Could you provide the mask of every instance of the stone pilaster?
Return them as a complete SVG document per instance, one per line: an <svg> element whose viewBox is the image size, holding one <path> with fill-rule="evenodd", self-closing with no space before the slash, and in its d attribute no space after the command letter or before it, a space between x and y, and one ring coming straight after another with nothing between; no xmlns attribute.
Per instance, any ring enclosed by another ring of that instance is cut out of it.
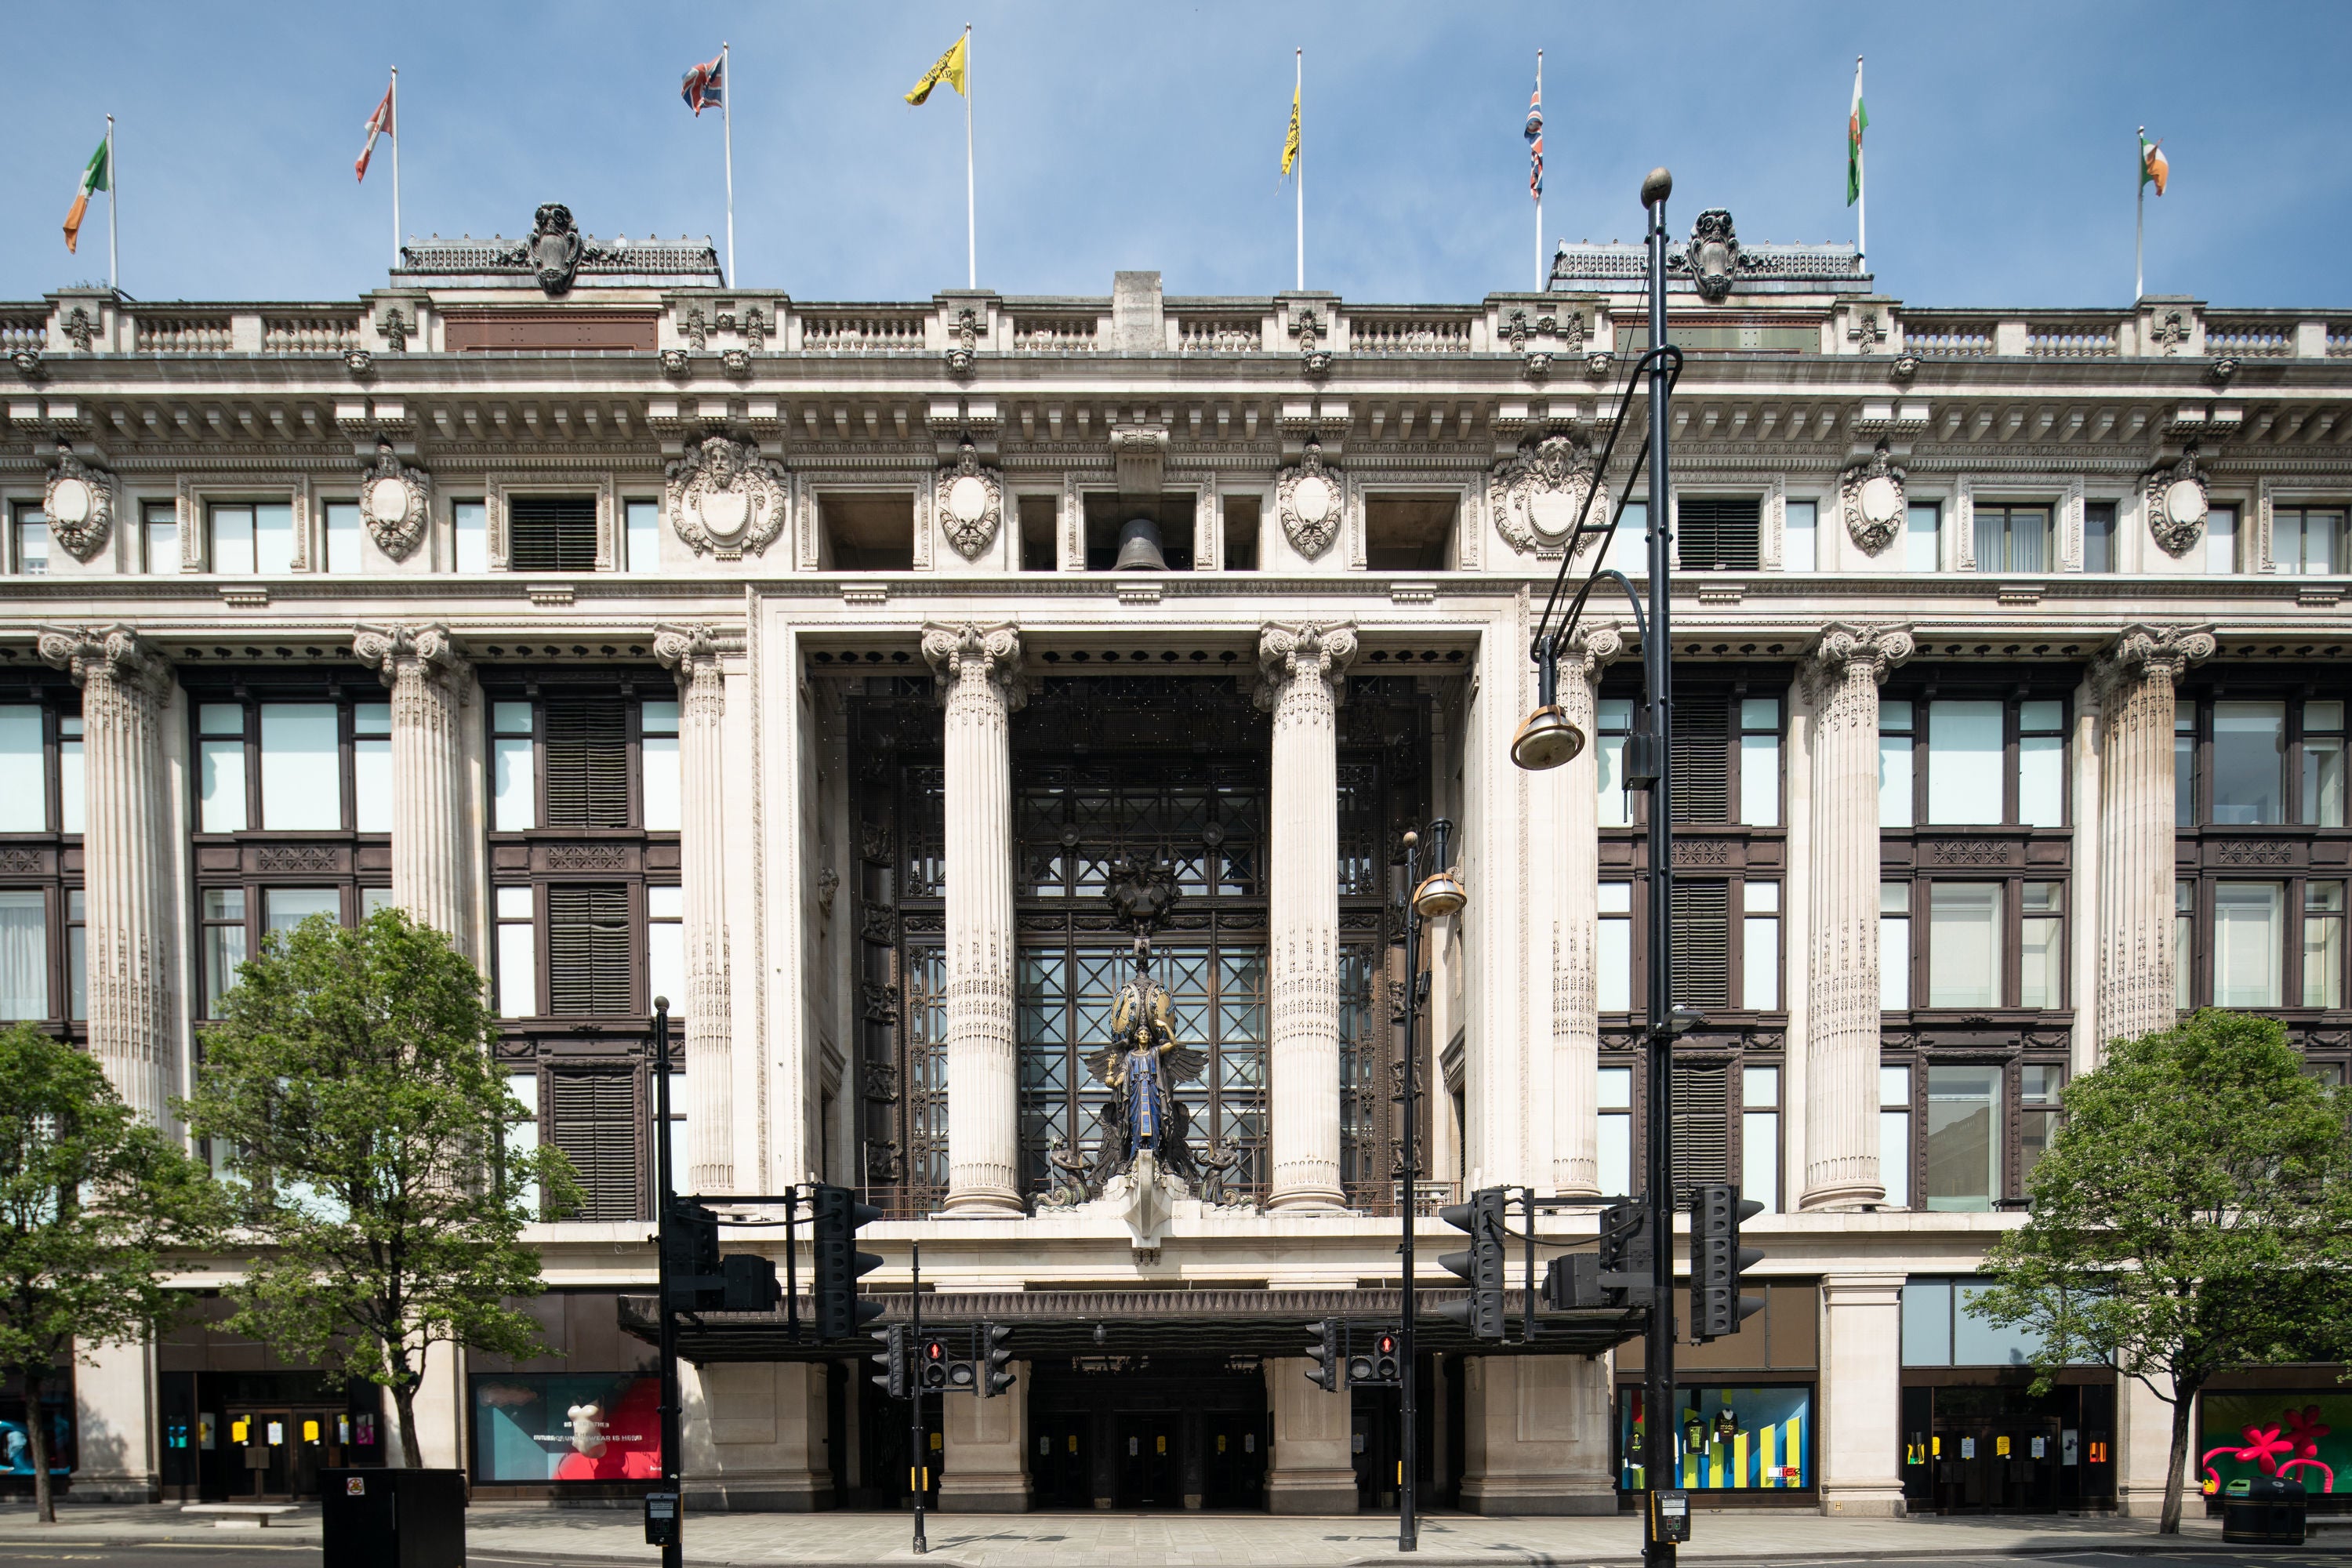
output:
<svg viewBox="0 0 2352 1568"><path fill-rule="evenodd" d="M1551 1036L1554 1062L1554 1186L1563 1194L1598 1194L1597 1134L1598 1011L1597 981L1599 843L1595 689L1600 670L1621 653L1623 639L1616 626L1582 626L1561 654L1558 700L1568 720L1588 738L1585 747L1564 766L1531 776L1534 816L1559 823L1562 851L1530 871L1552 885L1542 889L1553 913L1547 930L1552 981Z"/></svg>
<svg viewBox="0 0 2352 1568"><path fill-rule="evenodd" d="M1017 1180L1013 887L1009 714L1021 701L1019 638L1013 626L929 625L922 635L921 650L939 676L944 709L946 1029L950 1210L1023 1212Z"/></svg>
<svg viewBox="0 0 2352 1568"><path fill-rule="evenodd" d="M131 626L45 630L37 643L44 660L68 670L83 692L86 783L85 871L89 1050L123 1099L141 1118L174 1133L179 1128L169 1101L183 1091L173 965L175 891L172 788L165 763L163 726L175 683L168 662Z"/></svg>
<svg viewBox="0 0 2352 1568"><path fill-rule="evenodd" d="M1846 1207L1882 1202L1885 1194L1878 1163L1877 1121L1881 1009L1878 689L1889 668L1910 656L1915 643L1906 626L1831 624L1822 630L1811 654L1807 677L1814 686L1806 1065L1806 1168L1802 1208Z"/></svg>
<svg viewBox="0 0 2352 1568"><path fill-rule="evenodd" d="M2100 807L2097 1038L2103 1042L2169 1027L2175 1018L2174 928L2175 788L2174 732L2177 682L2189 665L2210 656L2217 645L2210 630L2195 626L2135 625L2125 629L2094 666L2093 685L2100 699Z"/></svg>
<svg viewBox="0 0 2352 1568"><path fill-rule="evenodd" d="M671 1002L684 1010L689 1137L688 1191L724 1194L733 1189L734 1075L730 953L726 913L726 866L730 849L726 821L723 723L725 703L720 635L711 627L657 628L654 652L676 673L680 699L681 874L687 994Z"/></svg>
<svg viewBox="0 0 2352 1568"><path fill-rule="evenodd" d="M470 669L455 640L441 625L361 627L354 637L353 656L376 669L392 693L391 752L393 792L392 899L417 922L447 934L461 952L471 952L474 926L469 898L472 834L469 828L461 719L470 686Z"/></svg>
<svg viewBox="0 0 2352 1568"><path fill-rule="evenodd" d="M1338 826L1336 708L1339 684L1358 648L1351 626L1266 626L1260 634L1260 705L1272 710L1268 956L1272 1181L1266 1206L1339 1208L1346 1202L1340 1180Z"/></svg>

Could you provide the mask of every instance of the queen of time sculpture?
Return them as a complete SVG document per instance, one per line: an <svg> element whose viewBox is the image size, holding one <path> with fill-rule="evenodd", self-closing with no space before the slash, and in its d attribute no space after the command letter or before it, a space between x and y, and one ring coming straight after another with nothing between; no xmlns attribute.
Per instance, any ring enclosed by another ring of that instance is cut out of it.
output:
<svg viewBox="0 0 2352 1568"><path fill-rule="evenodd" d="M1103 1177L1148 1169L1191 1184L1200 1174L1189 1145L1190 1111L1173 1092L1176 1085L1195 1080L1208 1062L1205 1052L1179 1043L1171 1025L1169 993L1150 973L1151 952L1150 936L1139 933L1134 942L1135 974L1122 986L1112 1009L1110 1041L1087 1058L1094 1076L1112 1089L1096 1167Z"/></svg>

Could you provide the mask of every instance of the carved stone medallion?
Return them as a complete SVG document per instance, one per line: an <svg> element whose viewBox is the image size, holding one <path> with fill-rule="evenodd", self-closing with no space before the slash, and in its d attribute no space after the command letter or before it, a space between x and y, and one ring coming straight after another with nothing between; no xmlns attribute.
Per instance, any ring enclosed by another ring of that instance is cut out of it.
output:
<svg viewBox="0 0 2352 1568"><path fill-rule="evenodd" d="M1299 463L1283 469L1277 484L1277 507L1284 531L1295 548L1309 559L1319 557L1337 537L1342 510L1342 495L1339 474L1324 465L1319 442L1308 441Z"/></svg>
<svg viewBox="0 0 2352 1568"><path fill-rule="evenodd" d="M569 292L585 245L567 205L551 202L537 208L534 235L527 243L528 259L543 291L552 299Z"/></svg>
<svg viewBox="0 0 2352 1568"><path fill-rule="evenodd" d="M377 461L363 481L361 497L362 520L381 550L394 560L406 559L425 536L429 515L425 478L421 471L402 465L390 442L378 442Z"/></svg>
<svg viewBox="0 0 2352 1568"><path fill-rule="evenodd" d="M2201 537L2209 509L2208 485L2197 463L2198 447L2191 441L2177 463L2150 471L2143 481L2150 532L2160 548L2175 558L2182 557Z"/></svg>
<svg viewBox="0 0 2352 1568"><path fill-rule="evenodd" d="M1741 258L1731 215L1725 209L1708 209L1698 214L1685 253L1689 268L1700 296L1712 302L1722 300L1730 291Z"/></svg>
<svg viewBox="0 0 2352 1568"><path fill-rule="evenodd" d="M976 446L967 439L960 445L956 463L940 468L935 475L934 503L936 514L952 546L967 560L976 559L995 540L1002 522L1003 489L1001 475L981 464Z"/></svg>
<svg viewBox="0 0 2352 1568"><path fill-rule="evenodd" d="M110 531L115 505L113 476L87 467L75 456L69 443L62 439L58 442L58 464L47 483L43 509L54 537L76 560L88 561L103 546Z"/></svg>
<svg viewBox="0 0 2352 1568"><path fill-rule="evenodd" d="M1868 461L1849 466L1840 476L1841 510L1850 538L1867 554L1876 555L1891 543L1901 528L1906 510L1906 470L1891 462L1886 443L1881 440Z"/></svg>
<svg viewBox="0 0 2352 1568"><path fill-rule="evenodd" d="M1556 432L1524 439L1514 457L1493 468L1488 484L1489 504L1498 531L1516 550L1557 553L1581 520L1606 521L1612 502L1605 484L1599 484L1589 443L1572 433Z"/></svg>
<svg viewBox="0 0 2352 1568"><path fill-rule="evenodd" d="M790 486L782 467L761 457L753 444L711 434L690 445L685 456L666 468L665 511L677 536L697 552L727 561L761 553L782 533L789 515Z"/></svg>

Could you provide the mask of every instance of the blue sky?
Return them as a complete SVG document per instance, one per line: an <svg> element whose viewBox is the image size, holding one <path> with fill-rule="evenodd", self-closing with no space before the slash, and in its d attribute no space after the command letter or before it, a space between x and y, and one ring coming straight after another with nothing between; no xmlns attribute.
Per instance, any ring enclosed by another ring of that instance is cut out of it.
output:
<svg viewBox="0 0 2352 1568"><path fill-rule="evenodd" d="M1676 232L1703 206L1729 206L1746 240L1851 240L1842 139L1854 55L1868 56L1871 258L1881 289L1925 305L2120 306L2131 293L2135 126L2165 138L2172 194L2149 205L2147 288L2243 306L2352 302L2352 4L2087 3L1631 5L1243 4L684 5L419 0L395 6L7 2L14 79L0 109L0 299L106 276L104 210L95 205L79 257L65 253L58 227L108 109L119 115L122 286L144 299L341 299L383 282L391 242L389 151L358 187L350 170L391 63L402 67L404 221L411 234L521 233L538 202L564 200L592 235L724 235L719 123L679 102L683 69L733 42L738 262L744 281L812 299L917 299L964 282L962 103L944 89L920 110L899 98L968 19L975 24L980 283L1006 293L1107 293L1115 268L1159 268L1172 293L1267 294L1292 282L1292 202L1276 174L1297 45L1305 47L1307 283L1363 300L1455 300L1532 284L1537 246L1520 131L1537 47L1546 49L1547 239L1639 237L1638 181L1656 163L1674 168Z"/></svg>

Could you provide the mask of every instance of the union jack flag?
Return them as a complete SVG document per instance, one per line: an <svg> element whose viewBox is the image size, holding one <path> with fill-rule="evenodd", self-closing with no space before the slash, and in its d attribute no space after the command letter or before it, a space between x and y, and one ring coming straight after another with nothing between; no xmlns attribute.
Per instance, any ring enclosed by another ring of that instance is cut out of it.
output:
<svg viewBox="0 0 2352 1568"><path fill-rule="evenodd" d="M1533 90L1523 133L1529 145L1530 166L1529 182L1531 199L1540 202L1543 189L1543 120L1539 84Z"/></svg>
<svg viewBox="0 0 2352 1568"><path fill-rule="evenodd" d="M705 107L717 107L723 104L723 75L725 56L723 50L721 55L709 62L694 66L683 76L681 91L683 100L698 116Z"/></svg>

